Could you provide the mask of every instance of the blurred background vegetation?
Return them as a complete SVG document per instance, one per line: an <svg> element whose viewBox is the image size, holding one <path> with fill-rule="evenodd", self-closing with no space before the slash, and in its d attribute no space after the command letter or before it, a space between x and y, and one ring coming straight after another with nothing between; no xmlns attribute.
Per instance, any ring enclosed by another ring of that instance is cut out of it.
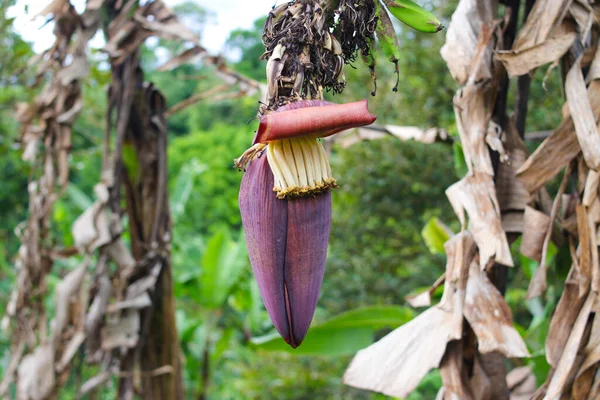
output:
<svg viewBox="0 0 600 400"><path fill-rule="evenodd" d="M232 168L232 160L248 147L254 132L258 97L212 102L210 98L170 117L169 167L171 204L174 224L173 257L180 338L185 357L185 384L189 398L230 399L382 399L387 398L341 385L341 376L354 353L420 312L405 305L404 296L429 286L444 270L445 259L440 249L445 234L437 228L434 217L456 230L459 226L443 191L462 175L459 153L447 144L428 145L391 138L359 143L345 149L334 145L331 165L341 188L333 192L334 216L327 268L317 312L305 343L294 352L273 336L274 330L263 306L247 260L237 200L242 173ZM425 35L397 26L404 56L400 61L401 81L398 94L391 91L395 81L392 67L381 54L378 63L378 94L371 99L372 84L368 70L358 61L354 68L347 66L348 87L343 94L328 99L338 102L369 98L371 111L378 115L378 123L446 128L452 136L456 134L452 100L456 87L439 53L445 34ZM19 245L18 224L26 218L28 166L20 160L19 127L13 117L15 104L33 98L35 77L27 64L33 53L31 45L21 39L5 14L13 0L0 2L0 177L0 310L5 308L15 274L13 260ZM56 206L52 229L58 242L69 246L71 223L91 202L92 187L99 179L108 67L99 52L84 87L85 105L74 129L70 189ZM543 344L549 316L562 287L552 285L545 298L525 302L527 282L537 265L522 257L519 265L511 270L508 298L518 326L534 356L528 361L540 377L547 373ZM221 83L210 68L201 64L186 65L169 72L153 72L160 61L158 55L175 54L178 50L170 42L159 41L145 46L143 57L148 80L153 81L173 104ZM561 99L559 72L552 72L545 91L542 86L543 71L538 71L532 85L528 131L542 131L559 124ZM242 56L230 65L239 72L257 80L264 80L264 62L257 60L264 51L260 40L263 20L257 20L253 29L232 31L224 51ZM199 29L210 12L189 1L174 8ZM434 371L409 399L433 399L441 381ZM448 22L456 1L422 1ZM0 377L8 359L9 345L0 331ZM57 263L52 275L63 276L73 265ZM556 258L560 257L564 249L555 249ZM111 387L106 388L106 398L111 398ZM68 385L77 385L75 376Z"/></svg>

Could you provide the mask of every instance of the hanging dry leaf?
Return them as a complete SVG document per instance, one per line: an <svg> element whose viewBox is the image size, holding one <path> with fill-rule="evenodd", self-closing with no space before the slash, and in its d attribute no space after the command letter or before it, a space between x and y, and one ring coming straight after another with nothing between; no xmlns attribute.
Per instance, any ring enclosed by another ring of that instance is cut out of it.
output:
<svg viewBox="0 0 600 400"><path fill-rule="evenodd" d="M507 387L510 392L510 400L530 400L536 389L536 380L531 367L524 367L516 368L509 372L506 377Z"/></svg>
<svg viewBox="0 0 600 400"><path fill-rule="evenodd" d="M426 307L431 305L431 297L437 288L445 282L445 273L437 279L431 287L423 292L412 295L405 296L405 300L414 308L422 307Z"/></svg>
<svg viewBox="0 0 600 400"><path fill-rule="evenodd" d="M100 202L96 202L89 208L74 222L72 230L73 238L76 246L80 248L85 252L92 252L97 248L110 242L112 237L109 231L108 216L104 205Z"/></svg>
<svg viewBox="0 0 600 400"><path fill-rule="evenodd" d="M600 182L600 173L593 170L590 170L586 180L582 202L583 206L590 207L598 195L598 190Z"/></svg>
<svg viewBox="0 0 600 400"><path fill-rule="evenodd" d="M44 400L48 398L52 392L55 384L54 367L54 349L50 344L46 344L37 348L31 353L23 357L18 368L17 400Z"/></svg>
<svg viewBox="0 0 600 400"><path fill-rule="evenodd" d="M577 356L586 325L587 325L589 316L597 296L594 292L590 292L587 297L572 326L568 326L569 334L567 341L560 350L561 354L557 364L554 374L549 382L548 388L546 394L546 399L560 399L568 379L572 371L573 365Z"/></svg>
<svg viewBox="0 0 600 400"><path fill-rule="evenodd" d="M475 255L475 244L469 232L462 232L449 240L444 246L447 254L446 281L443 298L439 304L425 311L413 320L397 329L369 347L358 352L344 375L344 383L356 387L380 392L391 396L404 397L414 390L426 373L439 365L446 348L446 343L451 340L456 340L462 338L463 307L467 285L468 267Z"/></svg>
<svg viewBox="0 0 600 400"><path fill-rule="evenodd" d="M544 141L517 171L517 176L523 183L529 192L533 194L560 172L565 166L568 163L577 156L581 149L574 133L575 129L572 119L569 117L563 121L559 127Z"/></svg>
<svg viewBox="0 0 600 400"><path fill-rule="evenodd" d="M510 121L505 131L506 137L504 144L508 157L508 161L499 164L496 176L496 189L499 205L502 212L509 211L524 211L531 200L531 196L521 181L517 179L516 172L526 160L528 156L527 147L521 138L520 138L512 121Z"/></svg>
<svg viewBox="0 0 600 400"><path fill-rule="evenodd" d="M567 340L583 305L586 299L586 292L581 292L581 288L579 284L579 278L578 271L572 267L565 283L565 288L554 313L551 320L545 346L546 350L546 357L549 364L556 368L563 350L565 348Z"/></svg>
<svg viewBox="0 0 600 400"><path fill-rule="evenodd" d="M135 347L139 339L140 325L140 316L137 310L132 310L130 311L126 311L122 316L114 315L108 317L106 324L103 328L101 334L101 346L103 350L109 350L120 347L127 348Z"/></svg>
<svg viewBox="0 0 600 400"><path fill-rule="evenodd" d="M496 197L495 189L492 177L485 174L476 174L472 176L467 176L447 189L446 193L454 210L464 227L466 222L463 210L466 210L469 217L469 229L472 233L480 253L480 265L483 270L491 261L513 267L513 263L505 233L502 228L499 206Z"/></svg>
<svg viewBox="0 0 600 400"><path fill-rule="evenodd" d="M586 162L589 168L597 171L600 166L600 135L598 130L596 118L600 111L598 109L595 117L589 98L592 96L600 94L600 91L596 91L595 85L591 85L588 94L584 80L580 64L581 58L578 58L569 71L566 77L565 88L567 103L569 106L570 114L573 120L576 134Z"/></svg>
<svg viewBox="0 0 600 400"><path fill-rule="evenodd" d="M440 365L440 371L444 384L436 399L444 400L449 399L475 400L471 388L471 383L463 359L463 340L453 340L448 343L445 353ZM478 396L478 400L483 398Z"/></svg>
<svg viewBox="0 0 600 400"><path fill-rule="evenodd" d="M525 210L523 235L520 248L520 253L531 259L541 262L544 241L549 227L550 227L550 217L544 213L528 206Z"/></svg>
<svg viewBox="0 0 600 400"><path fill-rule="evenodd" d="M464 315L477 337L480 353L485 354L495 352L499 352L510 358L521 358L530 356L524 341L513 326L512 313L502 295L481 270L476 263L472 263L469 272L469 278L467 282L467 294L465 302Z"/></svg>
<svg viewBox="0 0 600 400"><path fill-rule="evenodd" d="M206 53L206 49L200 46L195 46L186 50L182 53L172 58L164 64L157 68L157 71L170 71L185 63L194 58L202 54Z"/></svg>
<svg viewBox="0 0 600 400"><path fill-rule="evenodd" d="M573 44L578 36L573 24L565 20L552 34L548 39L541 42L530 47L517 47L517 42L510 51L497 51L497 57L504 65L510 77L528 74L533 70L543 65L551 63L561 58L569 49Z"/></svg>
<svg viewBox="0 0 600 400"><path fill-rule="evenodd" d="M447 63L453 77L461 86L465 84L471 75L475 74L480 77L484 76L491 77L490 66L486 63L479 65L480 71L472 71L472 63L479 49L478 46L480 31L484 25L490 22L495 18L497 5L497 1L461 0L453 14L446 36L446 42L440 52L442 57ZM484 57L487 59L491 58L491 49L487 49Z"/></svg>
<svg viewBox="0 0 600 400"><path fill-rule="evenodd" d="M346 371L343 378L344 383L351 386L378 392L395 397L406 397L413 391L424 376L432 369L438 367L446 349L446 344L451 338L451 332L455 330L453 314L437 307L433 307L425 311L413 320L397 329L367 348L359 351Z"/></svg>
<svg viewBox="0 0 600 400"><path fill-rule="evenodd" d="M523 50L540 44L546 41L556 27L560 25L565 14L568 10L572 0L545 0L547 1L535 2L533 7L524 25L518 34L513 46L513 49Z"/></svg>

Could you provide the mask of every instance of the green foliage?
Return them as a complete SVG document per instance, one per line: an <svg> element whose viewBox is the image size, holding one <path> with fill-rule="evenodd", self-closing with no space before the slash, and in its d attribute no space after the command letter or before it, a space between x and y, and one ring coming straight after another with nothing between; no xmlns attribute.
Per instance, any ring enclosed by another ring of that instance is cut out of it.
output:
<svg viewBox="0 0 600 400"><path fill-rule="evenodd" d="M209 308L215 308L221 306L226 299L232 288L239 278L243 268L246 267L247 261L245 253L245 244L242 233L239 240L233 243L229 237L228 230L222 229L213 235L207 244L201 263L198 292L199 296L198 300L204 305Z"/></svg>
<svg viewBox="0 0 600 400"><path fill-rule="evenodd" d="M255 21L252 29L248 30L244 29L236 29L231 32L226 44L227 48L238 54L242 58L236 64L236 70L249 77L258 81L265 81L264 67L264 62L260 58L264 52L264 47L260 38L261 38L263 27L266 20L266 16Z"/></svg>
<svg viewBox="0 0 600 400"><path fill-rule="evenodd" d="M452 233L448 229L438 218L434 217L427 222L422 231L421 234L429 250L433 254L445 254L444 244L450 237Z"/></svg>
<svg viewBox="0 0 600 400"><path fill-rule="evenodd" d="M247 126L235 126L220 124L210 131L200 131L172 140L169 147L169 171L171 176L176 176L188 161L195 159L207 168L205 172L194 180L194 190L192 190L184 210L186 222L180 231L183 236L191 231L203 234L215 231L218 226L227 226L236 232L241 226L241 220L237 203L237 195L241 181L242 173L233 168L233 159L237 157L250 145L252 132L251 128ZM174 189L172 183L169 188Z"/></svg>
<svg viewBox="0 0 600 400"><path fill-rule="evenodd" d="M351 355L371 344L374 339L376 332L383 328L395 328L409 321L414 317L415 313L411 309L395 306L376 306L362 308L345 312L322 323L311 327L302 345L295 349L291 348L276 332L262 337L257 337L252 340L257 349L267 351L279 351L288 352L295 355L319 355L328 356Z"/></svg>
<svg viewBox="0 0 600 400"><path fill-rule="evenodd" d="M194 183L197 177L201 174L206 171L207 167L194 158L190 160L180 168L179 172L174 180L172 187L170 198L170 204L171 218L176 227L178 223L184 215L186 206L192 194L194 187Z"/></svg>
<svg viewBox="0 0 600 400"><path fill-rule="evenodd" d="M206 245L199 252L200 257L196 259L194 254L187 254L187 258L174 258L175 281L176 281L175 291L182 307L178 309L177 319L182 347L186 356L186 372L190 390L196 393L207 393L210 388L205 386L205 381L194 378L199 371L211 378L210 370L220 363L224 352L228 349L237 331L234 327L240 324L238 316L229 309L228 299L245 271L248 272L248 266L243 235L239 235L240 239L233 241L227 229L223 228L209 238ZM180 251L185 251L186 247L179 245L176 240L175 245ZM237 323L227 322L232 317Z"/></svg>
<svg viewBox="0 0 600 400"><path fill-rule="evenodd" d="M444 271L444 257L430 254L421 236L422 227L432 217L445 218L452 215L452 210L444 195L444 190L457 179L452 173L452 156L447 145L425 145L413 142L402 142L392 138L357 144L332 156L332 168L341 187L333 193L334 208L330 255L323 288L322 304L329 310L339 312L365 304L398 303L403 294L409 293L413 287L429 285Z"/></svg>
<svg viewBox="0 0 600 400"><path fill-rule="evenodd" d="M454 168L457 176L465 176L468 172L468 167L465 158L463 150L462 145L459 141L455 141L452 145L454 164Z"/></svg>

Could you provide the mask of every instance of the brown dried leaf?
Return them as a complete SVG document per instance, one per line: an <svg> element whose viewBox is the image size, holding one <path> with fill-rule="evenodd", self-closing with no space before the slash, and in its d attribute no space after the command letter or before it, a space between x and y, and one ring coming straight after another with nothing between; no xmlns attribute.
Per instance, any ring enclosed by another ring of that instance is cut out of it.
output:
<svg viewBox="0 0 600 400"><path fill-rule="evenodd" d="M592 284L591 286L593 291L598 292L600 291L600 262L598 250L598 246L599 242L596 233L596 222L593 220L595 219L591 212L588 212L588 225L591 255ZM595 205L598 205L597 209L600 211L600 201L596 200ZM598 214L600 217L600 212Z"/></svg>
<svg viewBox="0 0 600 400"><path fill-rule="evenodd" d="M588 221L589 220L586 207L578 204L576 209L578 232L580 246L579 247L579 270L586 283L589 283L592 274L591 255L592 250L591 245L591 237L594 231L590 231Z"/></svg>
<svg viewBox="0 0 600 400"><path fill-rule="evenodd" d="M131 299L142 295L149 290L153 290L156 284L158 277L163 266L161 262L156 262L156 264L152 267L147 275L142 278L137 280L129 285L126 292L126 298Z"/></svg>
<svg viewBox="0 0 600 400"><path fill-rule="evenodd" d="M574 133L575 128L571 118L566 118L561 124L536 150L517 171L517 176L523 183L530 193L534 193L560 172L564 167L568 163L581 151L576 135Z"/></svg>
<svg viewBox="0 0 600 400"><path fill-rule="evenodd" d="M573 325L570 325L566 327L569 332L568 340L564 344L564 346L560 348L561 352L560 358L557 363L555 372L550 381L547 390L546 397L550 399L559 399L563 393L569 377L572 371L573 365L577 356L581 342L588 320L592 307L597 297L595 292L590 292L582 306ZM569 310L570 314L575 310Z"/></svg>
<svg viewBox="0 0 600 400"><path fill-rule="evenodd" d="M89 208L73 223L72 232L75 245L86 252L92 252L97 248L111 242L111 235L109 230L108 217L105 207L102 203L96 202Z"/></svg>
<svg viewBox="0 0 600 400"><path fill-rule="evenodd" d="M553 32L552 36L538 44L525 48L513 47L510 51L497 51L497 57L504 65L510 77L528 74L528 73L536 68L559 59L566 53L573 44L577 37L577 33L571 23L565 21Z"/></svg>
<svg viewBox="0 0 600 400"><path fill-rule="evenodd" d="M596 304L592 307L595 314L588 342L585 348L585 352L586 356L579 370L579 375L585 371L592 366L600 361L600 318L598 314L599 311L598 304Z"/></svg>
<svg viewBox="0 0 600 400"><path fill-rule="evenodd" d="M147 38L151 36L150 32L140 29L137 24L130 21L126 21L121 25L115 24L111 29L118 30L114 34L110 34L110 38L105 45L103 50L111 57L116 64L120 64L137 49ZM117 21L114 19L111 25Z"/></svg>
<svg viewBox="0 0 600 400"><path fill-rule="evenodd" d="M74 296L80 293L80 289L86 274L89 261L89 256L78 267L72 271L57 284L55 291L55 316L51 325L51 332L50 341L55 347L68 322L69 318L70 305Z"/></svg>
<svg viewBox="0 0 600 400"><path fill-rule="evenodd" d="M17 400L45 400L50 396L54 388L55 383L54 368L54 354L55 350L51 344L47 344L37 348L31 353L22 358L21 362L18 368L17 389Z"/></svg>
<svg viewBox="0 0 600 400"><path fill-rule="evenodd" d="M63 124L70 124L74 123L75 118L76 118L83 107L83 101L82 97L78 97L73 104L71 108L67 110L56 116L56 122ZM62 137L70 139L70 135L65 135ZM67 149L70 147L66 147L63 149Z"/></svg>
<svg viewBox="0 0 600 400"><path fill-rule="evenodd" d="M438 399L450 399L473 400L474 398L471 388L471 383L463 359L463 340L453 340L448 343L445 353L440 365L440 372L444 383L443 388L443 393L438 395ZM481 399L479 396L477 399Z"/></svg>
<svg viewBox="0 0 600 400"><path fill-rule="evenodd" d="M582 292L579 283L579 277L577 269L572 267L565 283L563 293L556 308L551 320L545 347L547 360L550 365L556 368L557 367L563 350L582 307L586 299L586 292Z"/></svg>
<svg viewBox="0 0 600 400"><path fill-rule="evenodd" d="M121 239L118 239L106 246L107 252L109 256L117 265L124 275L128 275L136 266L136 262L132 255L130 251L125 245Z"/></svg>
<svg viewBox="0 0 600 400"><path fill-rule="evenodd" d="M136 11L134 15L134 20L140 23L143 28L161 37L168 39L177 39L193 43L197 46L200 46L199 37L184 25L180 23L178 19L171 9L165 5L163 1L157 0L147 3ZM148 18L150 16L153 18Z"/></svg>
<svg viewBox="0 0 600 400"><path fill-rule="evenodd" d="M344 374L343 382L348 385L359 388L378 392L395 397L406 397L413 391L424 376L432 369L438 367L446 349L447 342L452 339L451 332L455 330L453 314L436 307L427 310L408 323L400 327L365 349L359 351Z"/></svg>
<svg viewBox="0 0 600 400"><path fill-rule="evenodd" d="M437 288L445 282L445 273L443 273L430 288L420 293L405 296L405 300L411 305L411 307L417 308L422 307L426 307L431 305L431 297Z"/></svg>
<svg viewBox="0 0 600 400"><path fill-rule="evenodd" d="M447 133L444 129L432 128L423 130L417 127L413 127L405 126L407 127L392 125L386 125L381 127L388 134L400 140L404 141L413 140L421 143L430 144L439 141L443 141L448 139ZM378 129L377 125L366 128L359 128L358 131L361 136L367 131L373 131Z"/></svg>
<svg viewBox="0 0 600 400"><path fill-rule="evenodd" d="M510 400L529 400L536 390L536 380L531 367L525 366L527 367L522 367L516 368L509 372L506 377L507 387L510 391Z"/></svg>
<svg viewBox="0 0 600 400"><path fill-rule="evenodd" d="M101 8L106 0L87 0L86 6L86 10L97 10Z"/></svg>
<svg viewBox="0 0 600 400"><path fill-rule="evenodd" d="M200 46L195 46L186 50L182 53L172 58L164 64L158 67L156 71L170 71L187 62L191 59L199 55L206 53L206 49Z"/></svg>
<svg viewBox="0 0 600 400"><path fill-rule="evenodd" d="M576 21L581 38L585 40L588 36L590 30L594 21L593 11L588 0L574 0L571 5L569 9L569 13L573 18Z"/></svg>
<svg viewBox="0 0 600 400"><path fill-rule="evenodd" d="M448 134L444 129L432 128L424 130L419 127L387 125L372 125L368 127L354 129L324 138L325 142L335 143L345 149L353 145L363 141L377 140L386 138L392 136L402 141L413 140L422 143L429 144L437 142L444 142L448 140Z"/></svg>
<svg viewBox="0 0 600 400"><path fill-rule="evenodd" d="M578 59L566 75L565 89L567 101L569 106L570 114L573 120L576 134L586 162L590 169L597 170L600 166L600 135L598 130L596 118L600 110L596 110L596 116L594 114L590 100L591 96L600 94L594 90L594 86L590 85L589 94L586 86L580 64L581 58Z"/></svg>
<svg viewBox="0 0 600 400"><path fill-rule="evenodd" d="M110 371L104 371L84 382L79 389L79 395L84 396L106 382L110 379L112 375Z"/></svg>
<svg viewBox="0 0 600 400"><path fill-rule="evenodd" d="M467 282L467 294L465 302L464 315L478 338L478 346L480 353L485 354L495 352L499 352L509 358L530 357L529 353L523 340L513 326L512 313L502 295L475 263L472 263L469 272L469 278Z"/></svg>
<svg viewBox="0 0 600 400"><path fill-rule="evenodd" d="M491 77L490 64L486 63L477 64L476 70L473 69L473 61L481 50L478 46L482 27L491 22L496 17L497 4L496 0L489 1L461 0L453 14L446 36L446 42L440 52L447 64L453 77L461 86L465 84L471 75L475 75L479 78L484 77ZM483 57L487 60L491 60L491 49L486 46Z"/></svg>
<svg viewBox="0 0 600 400"><path fill-rule="evenodd" d="M520 253L531 259L541 262L544 241L548 230L550 226L550 217L544 213L528 206L525 210L523 236L520 248Z"/></svg>
<svg viewBox="0 0 600 400"><path fill-rule="evenodd" d="M46 16L49 14L53 14L55 18L59 15L67 13L70 6L69 0L52 0L48 5L34 16L32 20L40 16Z"/></svg>
<svg viewBox="0 0 600 400"><path fill-rule="evenodd" d="M586 79L589 82L600 79L600 46L596 46L596 51L588 72Z"/></svg>
<svg viewBox="0 0 600 400"><path fill-rule="evenodd" d="M114 312L125 309L140 309L148 307L152 304L150 297L147 292L142 295L113 304L108 307L108 312Z"/></svg>
<svg viewBox="0 0 600 400"><path fill-rule="evenodd" d="M546 0L535 3L525 23L519 32L513 46L513 50L524 50L540 44L547 40L555 27L559 26L565 14L569 9L572 0Z"/></svg>
<svg viewBox="0 0 600 400"><path fill-rule="evenodd" d="M531 202L531 196L520 180L516 176L516 172L524 163L528 156L528 152L525 144L518 134L513 122L510 121L505 131L506 137L504 145L509 157L508 161L499 164L496 176L496 191L501 211L520 211L525 210L526 206Z"/></svg>
<svg viewBox="0 0 600 400"><path fill-rule="evenodd" d="M485 106L486 102L484 87L481 83L474 85L468 85L457 93L454 98L454 108L458 130L463 148L466 163L470 173L483 173L494 176L494 170L492 166L486 139L486 135L488 128L488 114Z"/></svg>
<svg viewBox="0 0 600 400"><path fill-rule="evenodd" d="M468 267L475 257L475 244L470 233L466 231L452 237L445 245L448 260L445 274L446 280L443 298L439 304L425 311L416 318L392 332L376 343L358 352L344 375L344 383L360 388L376 391L392 396L405 397L415 388L426 373L439 365L449 340L456 340L462 338L463 307L467 286ZM404 379L396 379L399 375Z"/></svg>
<svg viewBox="0 0 600 400"><path fill-rule="evenodd" d="M570 162L566 168L557 194L553 202L549 218L549 224L546 230L541 252L540 264L536 271L534 276L530 282L528 289L528 299L539 296L546 290L547 268L547 257L549 245L552 235L554 222L558 216L558 212L561 207L561 202L571 173L572 165Z"/></svg>
<svg viewBox="0 0 600 400"><path fill-rule="evenodd" d="M73 60L70 65L59 70L56 75L56 79L65 87L74 81L79 80L87 76L89 71L89 64L87 58L85 54L81 56L75 56Z"/></svg>
<svg viewBox="0 0 600 400"><path fill-rule="evenodd" d="M573 383L572 382L570 394L568 388L566 393L562 396L571 399L590 399L589 395L591 391L593 386L596 373L596 368L591 368L578 375Z"/></svg>
<svg viewBox="0 0 600 400"><path fill-rule="evenodd" d="M492 177L486 174L476 174L472 176L467 176L447 189L446 193L462 225L466 224L463 210L466 210L469 217L469 229L472 233L480 252L480 265L483 270L492 260L507 266L514 266L505 233L502 228L499 206L496 197L494 182Z"/></svg>
<svg viewBox="0 0 600 400"><path fill-rule="evenodd" d="M84 331L77 331L73 336L68 342L62 354L61 359L57 362L56 367L57 372L61 372L65 370L69 365L82 344L86 338Z"/></svg>
<svg viewBox="0 0 600 400"><path fill-rule="evenodd" d="M30 125L24 132L21 140L24 147L24 150L21 157L23 161L26 161L32 163L36 160L39 149L39 147L44 131L42 128L33 126Z"/></svg>
<svg viewBox="0 0 600 400"><path fill-rule="evenodd" d="M101 347L104 351L120 347L131 348L135 347L139 339L140 323L140 316L138 310L130 310L132 311L127 311L121 316L114 315L108 318L106 324L103 328L101 334Z"/></svg>
<svg viewBox="0 0 600 400"><path fill-rule="evenodd" d="M462 323L464 318L464 307L467 290L467 282L469 271L469 267L476 254L476 246L473 237L469 231L464 231L452 237L443 245L447 256L447 262L445 276L446 278L443 296L438 306L442 308L453 312L455 321L454 325L455 329L452 333L452 337L456 339L461 338L463 329Z"/></svg>
<svg viewBox="0 0 600 400"><path fill-rule="evenodd" d="M600 183L600 173L593 170L590 170L587 177L585 185L582 203L584 206L589 207L591 206L598 195L598 190Z"/></svg>

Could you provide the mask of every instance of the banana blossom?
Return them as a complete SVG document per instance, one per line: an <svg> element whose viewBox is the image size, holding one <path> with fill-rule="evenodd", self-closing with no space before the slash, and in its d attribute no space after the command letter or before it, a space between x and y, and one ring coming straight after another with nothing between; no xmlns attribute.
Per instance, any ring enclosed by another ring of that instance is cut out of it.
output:
<svg viewBox="0 0 600 400"><path fill-rule="evenodd" d="M339 105L317 100L303 100L281 107L277 111L263 116L252 147L236 160L236 166L246 169L241 185L239 202L249 257L265 306L276 329L289 345L295 348L301 344L307 332L315 311L324 273L331 222L331 189L337 186L330 169L328 158L319 138L329 136L347 129L371 124L377 118L368 111L366 100L353 103Z"/></svg>

